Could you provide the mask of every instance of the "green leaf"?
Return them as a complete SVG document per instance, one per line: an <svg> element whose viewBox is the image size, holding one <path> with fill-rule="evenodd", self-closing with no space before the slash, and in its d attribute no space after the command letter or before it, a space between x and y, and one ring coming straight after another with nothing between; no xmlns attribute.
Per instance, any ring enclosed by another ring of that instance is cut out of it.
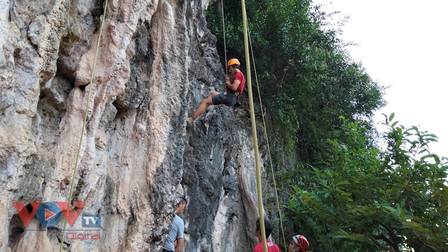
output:
<svg viewBox="0 0 448 252"><path fill-rule="evenodd" d="M337 186L341 186L350 184L350 182L346 181L343 181L339 182L335 185Z"/></svg>
<svg viewBox="0 0 448 252"><path fill-rule="evenodd" d="M395 115L393 114L395 113L391 113L390 118L389 116L389 121L390 123L393 119Z"/></svg>
<svg viewBox="0 0 448 252"><path fill-rule="evenodd" d="M346 232L342 230L339 230L339 235L337 235L333 238L340 239L348 239L357 241L368 242L369 240L369 238L363 234L349 234Z"/></svg>

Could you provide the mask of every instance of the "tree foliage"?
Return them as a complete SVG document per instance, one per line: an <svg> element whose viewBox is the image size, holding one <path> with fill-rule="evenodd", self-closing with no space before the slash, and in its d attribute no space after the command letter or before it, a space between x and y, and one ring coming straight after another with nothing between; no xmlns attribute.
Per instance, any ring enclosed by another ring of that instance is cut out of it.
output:
<svg viewBox="0 0 448 252"><path fill-rule="evenodd" d="M417 127L406 128L391 121L389 133L384 137L388 144L387 150L382 151L374 147L374 140L368 135L373 126L369 122L374 111L384 105L382 98L383 88L373 81L360 64L352 60L346 50L346 44L337 38L339 31L326 26L326 21L332 14L322 12L319 6L313 7L310 0L246 0L246 5L250 35L263 99L276 125L276 140L282 144L277 154L296 154L295 168L279 175L282 195L289 192L290 184L295 186L288 205L288 217L295 227L310 240L312 251L411 251L448 251L448 213L448 190L445 180L448 168L447 161L429 152L428 144L437 138L433 135L419 131ZM242 20L240 1L227 1L224 5L228 56L239 58L245 65ZM218 38L218 48L222 49L223 44L221 12L216 8L209 10L207 19L210 29ZM283 162L278 157L277 164Z"/></svg>
<svg viewBox="0 0 448 252"><path fill-rule="evenodd" d="M337 38L338 31L325 26L326 19L332 14L322 13L318 7L312 7L310 0L246 0L246 5L250 35L263 99L277 125L277 141L283 143L283 152L290 154L294 151L302 162L318 164L325 153L326 139L338 139L340 125L339 116L369 119L373 111L383 105L382 96L382 88L372 80L359 63L353 62L345 49L345 44ZM224 5L228 56L240 58L244 65L244 50L241 8L240 1L227 1ZM220 42L218 48L222 49L222 26L221 12L216 9L208 11L209 26Z"/></svg>
<svg viewBox="0 0 448 252"><path fill-rule="evenodd" d="M277 155L296 154L295 167L280 174L281 197L289 192L290 185L294 185L288 208L288 218L300 232L309 239L313 251L425 251L448 251L448 190L445 180L448 168L447 160L429 152L428 144L437 138L433 135L419 131L417 127L406 128L391 121L390 130L384 138L388 143L387 150L379 151L369 133L373 128L370 119L374 111L384 105L382 98L383 87L374 82L359 63L352 60L346 49L347 44L338 39L339 31L326 26L326 21L332 14L322 12L319 6L313 7L310 0L246 0L246 5L250 35L263 99L274 122L277 142L283 144L276 151ZM240 1L225 1L225 17L228 57L237 57L245 65L242 20ZM222 50L223 44L221 12L217 7L208 11L208 27L218 38L218 48ZM284 159L274 157L278 165Z"/></svg>
<svg viewBox="0 0 448 252"><path fill-rule="evenodd" d="M326 166L316 168L310 175L312 180L319 181L314 186L300 187L296 186L288 206L292 212L291 219L314 245L313 251L412 251L448 251L448 188L446 182L448 167L448 160L430 153L428 146L437 136L420 131L417 127L406 128L394 122L390 126L389 132L385 137L388 144L387 150L381 151L376 148L366 148L366 142L370 141L369 136L365 134L366 128L364 123L350 122L344 118L344 133L347 137L343 143L331 139L329 143L332 147L331 158Z"/></svg>

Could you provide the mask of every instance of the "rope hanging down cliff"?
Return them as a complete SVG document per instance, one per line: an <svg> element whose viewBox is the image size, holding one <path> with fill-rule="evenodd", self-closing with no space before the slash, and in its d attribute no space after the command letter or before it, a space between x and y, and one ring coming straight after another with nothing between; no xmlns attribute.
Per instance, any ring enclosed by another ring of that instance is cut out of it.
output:
<svg viewBox="0 0 448 252"><path fill-rule="evenodd" d="M72 197L74 182L76 174L80 153L81 148L82 146L82 142L88 115L89 103L91 95L94 74L96 62L101 40L104 23L108 4L108 0L106 0L104 6L104 10L100 29L93 62L90 80L89 85L89 89L84 117L78 149L73 173L71 181L70 191L69 195L68 204L70 204ZM64 226L62 235L62 239L60 245L60 252L61 252L63 247L67 220L64 221ZM67 216L69 210L67 208Z"/></svg>
<svg viewBox="0 0 448 252"><path fill-rule="evenodd" d="M258 94L259 96L259 100L262 117L263 124L264 128L265 138L266 138L268 151L270 163L274 188L276 198L277 208L279 215L279 217L281 229L283 239L283 243L285 251L287 250L287 245L285 237L282 219L282 212L280 208L278 192L276 182L274 169L272 160L270 147L266 124L261 96L257 74L255 60L253 52L252 44L250 36L250 30L248 34L250 45L252 60L254 68L254 74L256 81Z"/></svg>
<svg viewBox="0 0 448 252"><path fill-rule="evenodd" d="M248 29L248 23L245 9L245 5L244 0L242 0L242 5L244 28L245 49L246 55L246 66L247 70L248 80L249 102L251 107L251 119L252 117L253 102L252 99L252 93L250 77L250 64L250 60L248 54L248 47L246 46L247 40L247 36L250 43L251 55L254 68L254 73L256 80L257 88L263 123L264 128L264 132L267 143L268 150L271 169L277 206L277 210L278 210L283 240L283 245L287 251L282 218L282 212L280 208L278 193L275 176L270 147L265 120L263 107L257 74L250 33ZM223 0L221 0L222 16L223 34L224 46L225 62L227 62L227 56L226 54L227 50L226 46L225 25L225 20ZM266 239L264 231L264 218L260 218L261 225L263 230L262 234L264 247L266 243ZM262 209L262 202L259 198L259 209ZM259 175L259 168L257 163L257 179ZM254 143L256 140L256 133L254 136ZM260 217L263 215L262 211L260 211ZM259 191L258 189L259 195L261 192L261 186ZM254 123L251 127L256 127ZM257 144L256 146L257 152L258 152ZM258 185L258 178L257 180L257 187ZM256 154L257 159L258 154Z"/></svg>
<svg viewBox="0 0 448 252"><path fill-rule="evenodd" d="M257 136L254 107L253 102L251 80L251 76L250 63L248 43L247 20L246 10L245 5L245 1L241 0L242 8L243 19L244 37L245 55L246 61L246 72L247 76L248 90L250 113L252 129L253 140L254 152L256 167L256 176L257 186L258 204L259 214L261 237L262 237L263 247L264 252L267 252L266 236L265 229L264 216L264 212L262 198L261 175L259 161L259 156Z"/></svg>
<svg viewBox="0 0 448 252"><path fill-rule="evenodd" d="M221 0L222 19L223 32L224 48L225 61L227 64L227 55L226 40L225 23L224 9L223 0ZM226 76L228 73L228 69L226 66Z"/></svg>
<svg viewBox="0 0 448 252"><path fill-rule="evenodd" d="M254 152L256 165L257 181L258 204L259 212L259 217L264 216L264 210L262 201L261 180L261 176L259 162L259 155L255 117L252 93L250 69L250 62L248 44L248 38L247 19L245 5L245 1L241 0L243 16L244 39L246 62L246 67L249 97L252 130L254 145ZM84 133L87 120L89 105L91 94L94 74L101 38L108 5L108 0L106 0L98 39L94 57L89 85L89 89L81 134L74 168L72 177L68 202L70 203L73 195L73 189L82 143ZM263 250L267 252L266 237L264 225L264 218L260 218L260 227L262 235L263 245ZM66 225L67 222L65 220L62 238L60 245L60 251L62 251L64 241ZM266 126L263 113L263 120L265 127L265 135L267 140ZM277 199L277 205L278 201L277 191L274 177L274 183ZM261 103L261 96L260 98L260 105ZM271 168L272 166L272 159L271 161ZM223 22L223 28L224 26L224 20ZM225 33L223 38L225 39ZM258 85L258 79L257 81L257 87ZM223 32L225 32L224 27Z"/></svg>

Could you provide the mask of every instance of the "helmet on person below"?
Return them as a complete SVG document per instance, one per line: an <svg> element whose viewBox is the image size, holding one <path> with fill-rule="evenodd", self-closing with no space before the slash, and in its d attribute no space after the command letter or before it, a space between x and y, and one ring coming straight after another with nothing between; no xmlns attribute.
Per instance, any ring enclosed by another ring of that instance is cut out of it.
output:
<svg viewBox="0 0 448 252"><path fill-rule="evenodd" d="M296 244L300 247L301 251L302 252L306 252L309 248L309 243L306 238L302 235L295 235L297 236L293 236L293 239Z"/></svg>
<svg viewBox="0 0 448 252"><path fill-rule="evenodd" d="M240 63L238 60L239 59L233 58L229 60L227 64L227 66L238 65L239 67Z"/></svg>

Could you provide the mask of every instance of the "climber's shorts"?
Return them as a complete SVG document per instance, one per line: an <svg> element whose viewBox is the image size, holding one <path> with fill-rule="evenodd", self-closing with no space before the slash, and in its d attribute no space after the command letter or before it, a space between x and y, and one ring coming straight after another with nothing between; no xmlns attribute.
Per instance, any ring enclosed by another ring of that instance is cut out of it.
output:
<svg viewBox="0 0 448 252"><path fill-rule="evenodd" d="M224 104L227 106L234 106L238 99L235 93L224 92L226 93L222 93L212 96L212 101L214 105Z"/></svg>

